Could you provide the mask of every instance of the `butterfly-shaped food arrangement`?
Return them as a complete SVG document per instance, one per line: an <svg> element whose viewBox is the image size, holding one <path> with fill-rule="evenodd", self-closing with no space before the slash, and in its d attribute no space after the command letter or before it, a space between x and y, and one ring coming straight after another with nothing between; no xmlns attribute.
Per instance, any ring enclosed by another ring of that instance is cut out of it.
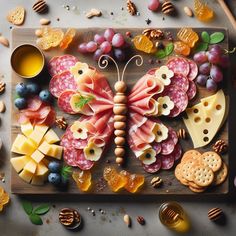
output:
<svg viewBox="0 0 236 236"><path fill-rule="evenodd" d="M100 159L105 150L105 148L114 133L116 147L114 151L116 157L116 161L121 164L125 155L124 145L127 143L143 166L144 170L150 173L154 173L161 169L169 169L173 166L175 161L181 157L182 151L176 132L171 128L162 123L159 117L163 116L172 117L176 117L186 110L189 101L195 97L197 90L193 81L197 75L198 71L198 67L193 61L180 57L174 57L169 60L166 65L156 68L150 70L138 80L128 94L126 94L126 85L124 81L124 76L125 70L128 64L132 59L136 59L137 66L141 66L142 62L142 58L137 55L128 62L124 69L121 78L117 64L118 80L114 86L116 93L115 96L109 84L107 79L101 72L85 63L81 62L75 57L71 55L65 55L52 58L49 63L49 70L52 77L50 81L49 89L53 96L58 99L58 107L64 112L70 114L80 114L79 118L68 126L61 140L61 144L64 148L64 161L71 166L78 167L83 170L87 170L93 167L96 162ZM103 69L108 65L108 61L102 56L99 61L100 68Z"/></svg>

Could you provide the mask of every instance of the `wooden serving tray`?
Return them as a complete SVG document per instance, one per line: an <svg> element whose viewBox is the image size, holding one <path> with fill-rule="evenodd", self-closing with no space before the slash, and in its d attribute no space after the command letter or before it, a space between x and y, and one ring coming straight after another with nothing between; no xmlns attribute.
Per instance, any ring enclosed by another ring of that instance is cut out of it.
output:
<svg viewBox="0 0 236 236"><path fill-rule="evenodd" d="M20 179L14 169L12 169L11 189L12 193L19 194L51 194L104 195L124 195L131 194L125 191L114 193L106 186L102 191L96 189L103 172L104 166L107 165L107 160L111 160L109 165L114 165L117 169L119 168L115 163L115 158L113 153L114 147L113 141L111 141L101 159L92 170L92 179L93 185L90 192L86 193L82 193L76 186L75 182L71 179L69 187L66 191L61 191L48 183L42 186L35 186L26 183ZM145 175L145 185L140 192L135 195L199 195L192 192L186 187L180 184L174 175L174 168L167 171L163 170L154 175L146 173L141 166L141 163L135 158L131 150L128 149L126 157L128 163L125 167L129 172L141 174ZM54 56L61 55L68 53L77 56L80 60L98 68L97 63L93 61L92 56L78 54L77 49L78 44L84 41L92 40L94 34L104 32L103 28L92 28L88 29L78 29L78 37L65 53L59 49L54 49L44 53L47 60ZM152 56L139 52L135 52L143 56L144 62L143 67L136 67L133 62L127 69L125 79L130 89L150 68L159 66L157 64L151 65L147 62ZM35 45L36 37L34 33L35 29L31 28L17 28L12 31L12 40L11 44L13 49L17 46L27 43ZM212 143L221 138L228 143L228 122L227 120L212 142L204 148L199 148L200 152L211 150ZM11 132L12 142L18 133L20 133L20 128L16 118L18 110L12 105ZM227 180L221 185L210 189L200 195L224 194L228 193L229 185ZM181 117L173 119L167 118L161 118L162 122L172 127L177 131L180 128L185 128ZM222 31L225 35L225 40L221 44L224 48L228 48L228 35L226 29L212 28L196 28L195 31L199 33L204 30L210 33L217 31ZM117 73L114 66L109 66L109 68L103 71L109 82L112 88L117 78ZM161 188L155 189L149 184L153 176L159 176L163 179L164 183ZM24 80L17 76L13 71L11 83L12 87L12 104L14 99L15 91L15 85ZM197 104L200 98L212 95L204 88L198 87L198 95L191 104ZM58 109L55 102L55 107L57 111L57 115L63 115L70 124L79 117L77 115L71 115L65 114ZM184 151L194 148L190 137L186 140L179 140ZM35 80L39 81L43 86L47 86L51 77L46 72ZM123 34L129 30L133 36L141 33L144 29L115 29ZM163 31L170 31L175 38L178 28L167 28ZM227 83L226 85L227 78L225 78L223 87L225 93L229 95ZM222 156L227 164L229 160L228 152ZM55 131L62 136L62 131L54 127ZM122 70L124 65L120 62L119 66ZM168 59L167 57L163 63ZM14 153L12 156L16 156Z"/></svg>

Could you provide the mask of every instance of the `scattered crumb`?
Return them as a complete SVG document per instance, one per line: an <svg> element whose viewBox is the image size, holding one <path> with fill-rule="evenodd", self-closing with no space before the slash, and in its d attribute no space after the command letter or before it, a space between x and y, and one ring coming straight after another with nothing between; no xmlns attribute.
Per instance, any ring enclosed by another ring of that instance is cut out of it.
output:
<svg viewBox="0 0 236 236"><path fill-rule="evenodd" d="M149 19L145 20L148 26L151 22L152 21L148 18Z"/></svg>

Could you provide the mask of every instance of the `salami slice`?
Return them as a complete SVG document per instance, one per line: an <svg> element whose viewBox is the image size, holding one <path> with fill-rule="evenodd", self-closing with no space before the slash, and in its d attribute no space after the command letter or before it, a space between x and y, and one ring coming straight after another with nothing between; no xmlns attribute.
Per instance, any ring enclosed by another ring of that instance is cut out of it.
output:
<svg viewBox="0 0 236 236"><path fill-rule="evenodd" d="M53 76L57 74L57 61L59 58L59 56L56 56L52 58L51 59L48 63L48 70L50 75Z"/></svg>
<svg viewBox="0 0 236 236"><path fill-rule="evenodd" d="M175 144L175 146L178 142L178 137L176 132L170 127L168 127L168 131L169 129L168 134Z"/></svg>
<svg viewBox="0 0 236 236"><path fill-rule="evenodd" d="M65 71L52 77L49 84L49 89L52 95L58 98L62 92L63 92L66 90L74 90L76 91L78 87L73 75L69 72L71 71Z"/></svg>
<svg viewBox="0 0 236 236"><path fill-rule="evenodd" d="M72 96L77 92L74 91L68 90L64 92L59 96L58 101L58 107L63 111L70 114L75 114L77 113L73 111L70 104L70 100Z"/></svg>
<svg viewBox="0 0 236 236"><path fill-rule="evenodd" d="M72 146L77 149L83 149L87 146L88 142L88 140L86 139L73 139L72 142Z"/></svg>
<svg viewBox="0 0 236 236"><path fill-rule="evenodd" d="M161 155L161 160L162 166L160 167L164 170L168 170L170 169L174 166L175 160L175 159L173 155L174 154L169 154L171 155Z"/></svg>
<svg viewBox="0 0 236 236"><path fill-rule="evenodd" d="M166 88L162 94L163 96L167 96L173 101L175 106L174 107L170 112L169 116L171 117L175 117L179 115L179 114L185 110L188 104L188 97L186 93L181 89L175 86L171 85Z"/></svg>
<svg viewBox="0 0 236 236"><path fill-rule="evenodd" d="M153 148L156 152L156 154L159 154L161 151L161 144L156 142L153 143Z"/></svg>
<svg viewBox="0 0 236 236"><path fill-rule="evenodd" d="M190 66L190 70L188 75L187 78L191 81L195 79L197 77L198 73L198 68L197 64L193 61L192 60L188 60L189 66Z"/></svg>
<svg viewBox="0 0 236 236"><path fill-rule="evenodd" d="M197 92L197 88L194 82L193 81L189 81L189 88L187 92L188 99L191 100L195 97Z"/></svg>
<svg viewBox="0 0 236 236"><path fill-rule="evenodd" d="M175 145L174 141L173 141L171 136L169 135L167 139L161 142L161 154L164 155L168 155L172 153L175 147Z"/></svg>
<svg viewBox="0 0 236 236"><path fill-rule="evenodd" d="M171 153L174 157L175 161L179 160L182 156L182 149L180 145L181 144L177 144L175 147L174 151Z"/></svg>
<svg viewBox="0 0 236 236"><path fill-rule="evenodd" d="M181 74L175 74L171 79L171 85L173 85L181 89L185 92L187 92L189 88L189 80L186 78L188 77L186 77Z"/></svg>
<svg viewBox="0 0 236 236"><path fill-rule="evenodd" d="M161 169L162 161L160 157L158 156L157 155L156 161L150 165L148 165L142 164L144 170L149 173L155 173Z"/></svg>
<svg viewBox="0 0 236 236"><path fill-rule="evenodd" d="M187 77L189 73L190 69L190 68L189 64L187 60L181 57L173 57L175 58L171 58L167 63L167 67L171 70L176 74L181 74Z"/></svg>

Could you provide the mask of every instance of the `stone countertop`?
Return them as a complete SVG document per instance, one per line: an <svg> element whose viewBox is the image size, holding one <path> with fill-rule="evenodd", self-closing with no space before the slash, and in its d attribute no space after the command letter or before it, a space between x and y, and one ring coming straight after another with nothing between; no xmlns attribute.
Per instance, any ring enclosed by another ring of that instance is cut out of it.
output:
<svg viewBox="0 0 236 236"><path fill-rule="evenodd" d="M78 199L78 197L29 196L24 198L34 202L36 205L45 202L51 203L54 207L43 217L44 225L40 226L36 226L31 224L23 210L20 202L22 198L11 194L11 202L0 215L0 236L20 236L71 235L74 233L64 229L58 222L58 214L61 208L66 207L72 207L79 210L83 218L84 226L81 231L73 234L88 236L93 235L111 235L116 236L137 235L163 235L175 235L175 233L166 229L160 222L158 218L158 209L162 202L169 200L177 200L181 204L188 214L192 223L191 231L185 235L197 236L202 235L213 236L231 236L235 235L236 229L235 219L236 215L235 190L233 187L232 178L236 175L235 150L234 143L235 126L232 125L232 134L230 138L231 173L230 182L231 194L221 197L202 197L199 193L198 197L169 197L144 197L136 199L114 198L107 197L101 200L94 197L83 199ZM214 10L216 14L215 18L211 23L203 24L196 20L196 18L190 18L185 15L182 10L185 5L193 6L193 0L177 0L173 1L178 11L177 17L165 17L164 21L161 14L148 11L147 6L147 1L135 0L140 16L132 17L126 11L126 1L118 0L76 0L47 0L50 7L48 14L44 16L52 21L52 26L66 27L70 26L79 27L147 27L145 20L150 17L151 21L150 27L180 27L184 26L201 27L224 27L229 29L231 48L235 46L236 32L233 28L222 10L215 0L208 0L209 4ZM9 163L10 133L10 78L11 70L9 61L10 55L10 49L0 46L0 73L7 85L6 91L0 98L6 102L7 111L3 114L0 114L1 120L0 133L4 146L0 154L0 172L6 172L6 183L0 183L6 191L10 192L10 167ZM39 20L41 17L33 12L31 7L35 1L30 0L0 0L0 33L10 39L10 25L6 20L6 14L9 10L18 5L24 6L27 12L25 24L21 27L39 27ZM224 225L217 225L209 221L207 215L208 210L213 207L219 207L223 209L226 215L226 221ZM102 10L104 16L88 20L83 13L92 8L97 8ZM127 228L123 221L123 216L126 212L133 218L133 224L131 228ZM231 102L230 119L235 122L236 113L233 107L236 100L235 93L233 93ZM141 226L136 222L136 218L139 214L146 219L146 226ZM89 207L95 210L96 214L95 217L86 209ZM236 9L236 0L231 0L232 9ZM66 10L62 5L68 5L71 10ZM99 209L103 209L105 214L100 214ZM123 12L120 8L124 7ZM236 73L232 73L234 77Z"/></svg>

